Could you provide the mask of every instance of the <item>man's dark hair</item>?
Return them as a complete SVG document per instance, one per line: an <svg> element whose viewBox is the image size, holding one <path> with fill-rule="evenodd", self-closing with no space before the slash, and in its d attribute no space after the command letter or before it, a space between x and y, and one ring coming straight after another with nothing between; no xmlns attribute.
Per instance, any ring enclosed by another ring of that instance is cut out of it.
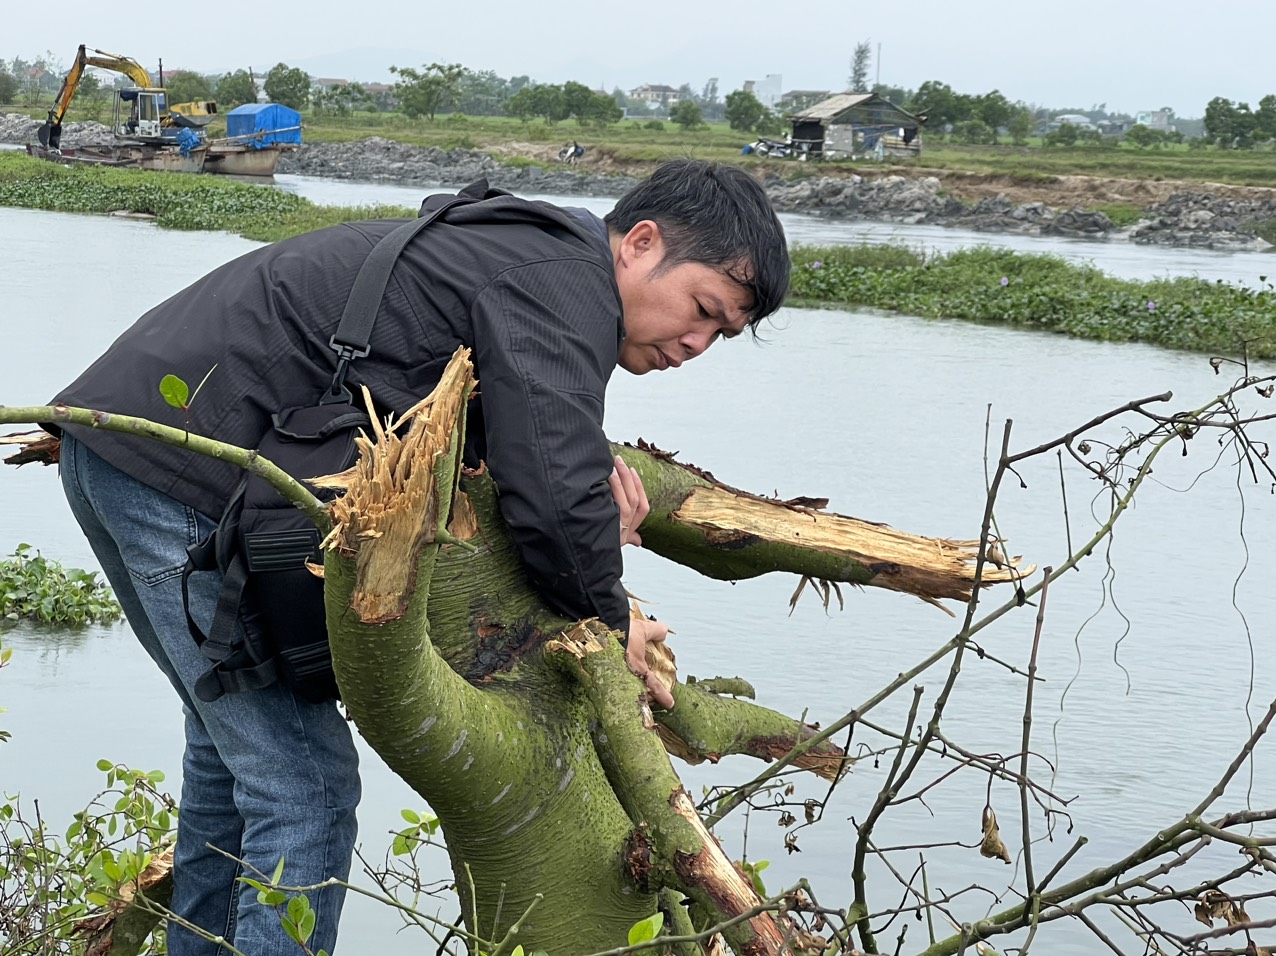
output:
<svg viewBox="0 0 1276 956"><path fill-rule="evenodd" d="M720 269L752 292L753 299L749 321L751 328L782 305L789 286L790 262L784 232L760 184L739 167L721 163L684 159L663 163L644 181L624 195L604 218L609 230L624 236L638 223L648 219L658 224L666 248L661 271L686 262L703 264Z"/></svg>

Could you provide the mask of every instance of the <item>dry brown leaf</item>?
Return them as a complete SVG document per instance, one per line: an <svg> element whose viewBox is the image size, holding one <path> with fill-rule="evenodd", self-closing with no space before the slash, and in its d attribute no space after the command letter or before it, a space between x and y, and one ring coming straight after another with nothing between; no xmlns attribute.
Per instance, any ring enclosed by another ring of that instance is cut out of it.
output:
<svg viewBox="0 0 1276 956"><path fill-rule="evenodd" d="M1194 909L1196 919L1207 926L1213 926L1213 920L1223 920L1228 927L1249 923L1251 919L1241 904L1235 902L1226 894L1214 888L1202 894Z"/></svg>
<svg viewBox="0 0 1276 956"><path fill-rule="evenodd" d="M982 822L983 836L980 848L981 855L991 858L998 858L1007 864L1013 863L1010 854L1000 835L995 814L990 805L985 805Z"/></svg>

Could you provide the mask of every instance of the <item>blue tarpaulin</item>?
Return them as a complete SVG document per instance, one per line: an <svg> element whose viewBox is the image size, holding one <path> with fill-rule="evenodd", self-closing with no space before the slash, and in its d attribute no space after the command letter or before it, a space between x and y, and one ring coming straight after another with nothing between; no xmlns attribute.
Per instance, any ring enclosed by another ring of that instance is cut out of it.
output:
<svg viewBox="0 0 1276 956"><path fill-rule="evenodd" d="M226 113L227 137L232 138L256 135L253 139L243 141L250 142L257 148L276 143L301 144L301 114L293 109L274 103L252 103L239 106Z"/></svg>
<svg viewBox="0 0 1276 956"><path fill-rule="evenodd" d="M184 156L188 156L193 149L203 144L203 138L194 130L188 128L184 128L179 131L176 137L180 153Z"/></svg>

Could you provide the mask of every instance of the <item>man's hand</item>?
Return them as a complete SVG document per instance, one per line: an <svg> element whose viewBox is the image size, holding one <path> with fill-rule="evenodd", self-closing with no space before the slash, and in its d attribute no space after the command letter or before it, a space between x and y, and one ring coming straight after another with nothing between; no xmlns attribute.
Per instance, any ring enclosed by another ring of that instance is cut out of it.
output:
<svg viewBox="0 0 1276 956"><path fill-rule="evenodd" d="M626 651L627 662L630 670L642 680L654 704L665 709L671 709L674 705L674 700L669 690L656 678L651 675L645 653L648 642L664 642L669 632L668 626L658 621L642 618L631 618L629 636Z"/></svg>
<svg viewBox="0 0 1276 956"><path fill-rule="evenodd" d="M650 511L649 501L637 471L626 464L618 455L614 461L614 468L609 478L609 483L612 493L620 512L620 545L633 544L640 547L642 542L637 530Z"/></svg>

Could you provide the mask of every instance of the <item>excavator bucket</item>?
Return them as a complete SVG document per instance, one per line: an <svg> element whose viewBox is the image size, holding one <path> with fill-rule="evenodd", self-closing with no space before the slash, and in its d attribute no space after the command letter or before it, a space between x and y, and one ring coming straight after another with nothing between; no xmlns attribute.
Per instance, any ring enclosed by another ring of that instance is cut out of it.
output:
<svg viewBox="0 0 1276 956"><path fill-rule="evenodd" d="M37 138L41 145L46 148L55 150L60 148L61 124L54 124L51 120L47 120L37 129Z"/></svg>

